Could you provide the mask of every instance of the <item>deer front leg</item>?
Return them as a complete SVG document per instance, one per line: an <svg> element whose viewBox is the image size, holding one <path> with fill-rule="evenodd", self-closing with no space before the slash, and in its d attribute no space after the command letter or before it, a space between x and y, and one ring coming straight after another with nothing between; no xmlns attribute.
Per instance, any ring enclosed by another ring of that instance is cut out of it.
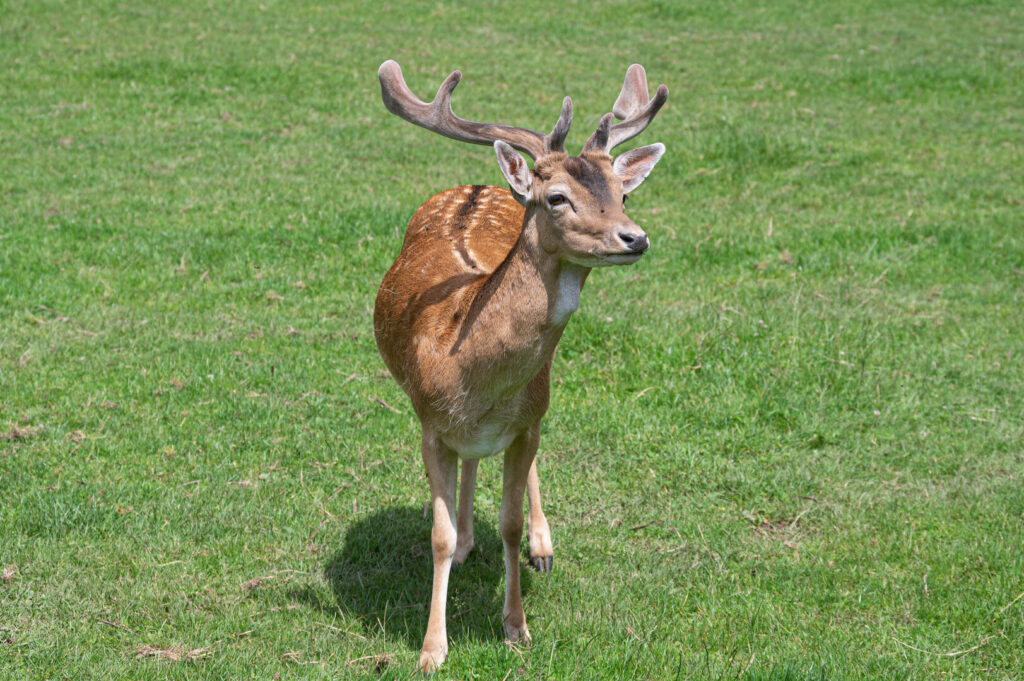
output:
<svg viewBox="0 0 1024 681"><path fill-rule="evenodd" d="M419 662L420 669L425 672L435 671L444 661L448 652L446 629L446 600L449 575L457 540L455 509L455 500L458 456L435 435L424 430L422 442L422 454L430 485L433 510L432 546L433 558L433 580L428 624Z"/></svg>
<svg viewBox="0 0 1024 681"><path fill-rule="evenodd" d="M553 562L553 550L549 526L541 506L541 502L536 458L534 458L527 480L527 493L529 501L528 536L529 543L531 564L540 572L547 573L551 571Z"/></svg>
<svg viewBox="0 0 1024 681"><path fill-rule="evenodd" d="M503 475L503 493L499 515L500 529L503 541L506 573L506 586L503 619L504 629L509 640L513 642L530 640L521 598L519 548L522 536L524 491L537 448L539 437L539 424L535 424L527 432L520 435L505 452Z"/></svg>
<svg viewBox="0 0 1024 681"><path fill-rule="evenodd" d="M473 518L473 505L477 470L479 459L467 459L462 462L462 467L458 502L457 535L456 549L453 558L453 564L462 565L474 545Z"/></svg>

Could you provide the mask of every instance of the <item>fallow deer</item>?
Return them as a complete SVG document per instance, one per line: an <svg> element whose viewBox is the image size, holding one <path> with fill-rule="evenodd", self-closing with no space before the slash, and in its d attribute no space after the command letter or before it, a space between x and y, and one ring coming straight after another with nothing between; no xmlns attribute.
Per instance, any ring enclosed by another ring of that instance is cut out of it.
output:
<svg viewBox="0 0 1024 681"><path fill-rule="evenodd" d="M625 196L642 182L665 151L661 143L635 149L612 159L610 151L643 131L666 101L668 90L663 84L650 99L643 67L632 65L611 113L606 114L577 157L563 150L572 117L572 101L566 96L557 122L548 136L523 128L467 121L454 115L449 100L462 75L456 70L442 83L432 103L421 102L407 87L398 63L388 60L379 67L383 101L390 112L410 122L458 141L493 145L501 171L512 190L490 186L461 186L442 192L421 205L409 222L400 254L384 278L374 310L375 337L385 364L409 397L422 426L422 456L428 476L433 510L433 581L428 624L419 662L421 670L434 671L447 657L446 600L450 566L463 562L473 546L473 496L478 460L504 450L503 493L499 515L506 575L503 627L510 641L530 640L521 600L519 562L525 488L529 498L528 534L531 563L542 573L551 570L553 556L549 527L541 508L536 461L540 422L549 404L549 375L554 350L572 313L577 309L581 289L592 267L636 263L650 246L646 233L624 214ZM456 514L457 467L461 458L462 477ZM532 171L519 151L535 160Z"/></svg>

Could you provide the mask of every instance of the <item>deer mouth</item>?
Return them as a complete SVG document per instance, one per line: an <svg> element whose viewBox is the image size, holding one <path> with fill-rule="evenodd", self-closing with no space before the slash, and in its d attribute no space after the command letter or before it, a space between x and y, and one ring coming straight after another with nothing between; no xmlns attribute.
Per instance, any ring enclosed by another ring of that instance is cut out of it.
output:
<svg viewBox="0 0 1024 681"><path fill-rule="evenodd" d="M629 252L611 254L604 257L604 260L610 264L616 265L623 264L631 264L636 262L642 258L644 254L644 251L627 251Z"/></svg>

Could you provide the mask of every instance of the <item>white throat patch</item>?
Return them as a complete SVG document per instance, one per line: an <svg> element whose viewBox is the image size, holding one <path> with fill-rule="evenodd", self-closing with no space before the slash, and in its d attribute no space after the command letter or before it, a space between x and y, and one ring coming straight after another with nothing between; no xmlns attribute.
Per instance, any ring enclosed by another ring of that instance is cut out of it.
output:
<svg viewBox="0 0 1024 681"><path fill-rule="evenodd" d="M550 323L560 326L566 324L571 316L578 308L581 288L585 269L564 262L559 276L557 297L551 312Z"/></svg>

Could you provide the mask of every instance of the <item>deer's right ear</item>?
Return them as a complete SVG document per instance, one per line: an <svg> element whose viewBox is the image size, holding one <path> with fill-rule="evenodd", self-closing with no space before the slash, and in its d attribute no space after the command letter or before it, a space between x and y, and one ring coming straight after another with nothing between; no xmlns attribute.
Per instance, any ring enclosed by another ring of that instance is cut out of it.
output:
<svg viewBox="0 0 1024 681"><path fill-rule="evenodd" d="M532 172L523 156L510 145L503 141L497 140L494 145L500 169L514 192L520 196L527 197L532 186L533 178Z"/></svg>

